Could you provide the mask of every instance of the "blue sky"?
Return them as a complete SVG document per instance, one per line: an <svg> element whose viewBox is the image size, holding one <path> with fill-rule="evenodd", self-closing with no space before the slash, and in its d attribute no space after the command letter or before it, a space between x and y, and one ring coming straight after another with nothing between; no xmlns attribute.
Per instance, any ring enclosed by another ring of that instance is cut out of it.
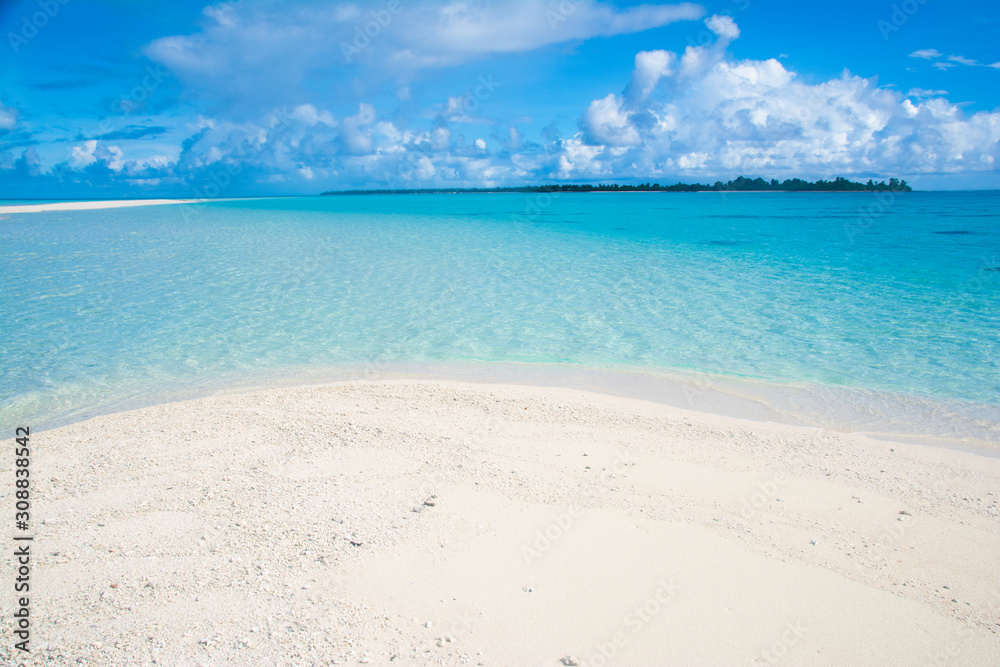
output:
<svg viewBox="0 0 1000 667"><path fill-rule="evenodd" d="M666 4L574 0L301 2L246 0L219 3L112 0L0 1L0 69L0 197L118 197L307 194L339 188L482 186L546 182L714 181L742 174L770 178L901 177L922 188L1000 188L1000 3L927 1L811 3L769 0L743 0Z"/></svg>

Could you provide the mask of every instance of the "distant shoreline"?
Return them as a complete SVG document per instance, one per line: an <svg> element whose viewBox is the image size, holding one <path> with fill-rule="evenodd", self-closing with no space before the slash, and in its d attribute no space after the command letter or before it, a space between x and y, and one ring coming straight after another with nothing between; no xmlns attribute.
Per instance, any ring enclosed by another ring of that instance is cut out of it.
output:
<svg viewBox="0 0 1000 667"><path fill-rule="evenodd" d="M146 200L110 200L88 201L62 202L57 203L5 206L0 206L0 214L15 213L28 213L54 211L93 210L143 206L194 203L200 203L208 200L202 199L148 199Z"/></svg>
<svg viewBox="0 0 1000 667"><path fill-rule="evenodd" d="M485 194L548 194L655 193L724 193L728 194L745 193L751 194L782 193L786 194L805 193L845 193L914 192L910 187L900 188L853 189L733 189L694 185L687 189L678 189L683 183L676 186L651 187L635 186L614 187L600 186L532 186L488 189L479 188L373 190L347 190L323 192L319 195L286 195L218 198L180 198L54 201L48 200L17 200L22 201L40 201L49 203L5 205L0 204L0 215L8 214L84 210L95 210L171 204L192 204L212 202L342 195Z"/></svg>
<svg viewBox="0 0 1000 667"><path fill-rule="evenodd" d="M42 204L23 204L7 206L0 205L0 215L12 213L29 213L58 211L95 210L160 205L183 204L193 204L209 202L230 201L249 199L269 199L277 197L236 197L232 198L149 199L111 200L90 200L64 201Z"/></svg>
<svg viewBox="0 0 1000 667"><path fill-rule="evenodd" d="M518 186L491 188L455 188L344 190L323 192L322 195L381 194L447 194L470 193L527 193L532 194L612 192L826 192L911 192L912 188L905 181L894 178L876 183L871 178L865 184L838 177L831 181L819 180L811 182L796 178L780 182L775 179L767 181L760 177L752 179L741 176L726 182L717 181L711 185L697 183L689 184L679 182L672 185L663 185L649 182L633 185L605 184L552 184L533 186Z"/></svg>
<svg viewBox="0 0 1000 667"><path fill-rule="evenodd" d="M880 192L934 192L921 190L895 191L858 190L854 191L819 190L714 190L710 189L687 191L653 190L587 190L583 191L571 190L564 191L554 190L491 190L469 189L438 189L433 190L366 190L332 191L322 193L318 196L356 195L424 195L447 194L595 194L644 194L648 193L677 194L814 194L818 193L829 194L870 194Z"/></svg>

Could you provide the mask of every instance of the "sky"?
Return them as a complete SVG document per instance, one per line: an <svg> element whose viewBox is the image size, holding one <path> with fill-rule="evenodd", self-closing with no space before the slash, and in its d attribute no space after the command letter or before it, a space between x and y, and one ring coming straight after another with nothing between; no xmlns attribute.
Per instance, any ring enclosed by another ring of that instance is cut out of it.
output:
<svg viewBox="0 0 1000 667"><path fill-rule="evenodd" d="M209 4L187 0L0 0L0 198L196 197L315 194L330 189L479 187L547 183L715 182L742 175L769 178L902 178L921 189L1000 189L1000 2L991 1L873 0L819 3L784 0L721 0L674 4L567 0L380 0L373 2L245 0Z"/></svg>

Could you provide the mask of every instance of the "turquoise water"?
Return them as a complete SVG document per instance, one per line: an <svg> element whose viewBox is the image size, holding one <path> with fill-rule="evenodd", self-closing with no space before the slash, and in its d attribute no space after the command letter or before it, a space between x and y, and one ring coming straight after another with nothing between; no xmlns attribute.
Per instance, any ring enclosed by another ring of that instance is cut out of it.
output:
<svg viewBox="0 0 1000 667"><path fill-rule="evenodd" d="M8 215L0 220L0 356L0 406L3 424L57 422L126 399L248 377L350 367L390 368L407 363L524 362L684 372L755 381L757 390L798 388L844 401L912 401L930 411L961 412L991 438L1000 419L1000 192L899 194L665 193L562 195L487 194L312 197Z"/></svg>

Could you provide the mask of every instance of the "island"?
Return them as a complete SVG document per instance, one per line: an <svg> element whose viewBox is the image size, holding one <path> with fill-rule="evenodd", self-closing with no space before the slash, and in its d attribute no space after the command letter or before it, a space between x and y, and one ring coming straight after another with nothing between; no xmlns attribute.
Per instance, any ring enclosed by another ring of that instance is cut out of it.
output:
<svg viewBox="0 0 1000 667"><path fill-rule="evenodd" d="M677 183L672 185L648 182L639 184L550 184L534 186L516 186L492 188L434 188L412 189L357 189L322 192L323 195L386 194L426 194L481 193L613 192L707 192L711 191L776 192L911 192L912 188L903 180L892 178L887 181L874 182L871 178L866 183L854 182L842 177L830 181L822 180L811 182L796 178L783 180L741 177L726 182L716 181L713 185Z"/></svg>

